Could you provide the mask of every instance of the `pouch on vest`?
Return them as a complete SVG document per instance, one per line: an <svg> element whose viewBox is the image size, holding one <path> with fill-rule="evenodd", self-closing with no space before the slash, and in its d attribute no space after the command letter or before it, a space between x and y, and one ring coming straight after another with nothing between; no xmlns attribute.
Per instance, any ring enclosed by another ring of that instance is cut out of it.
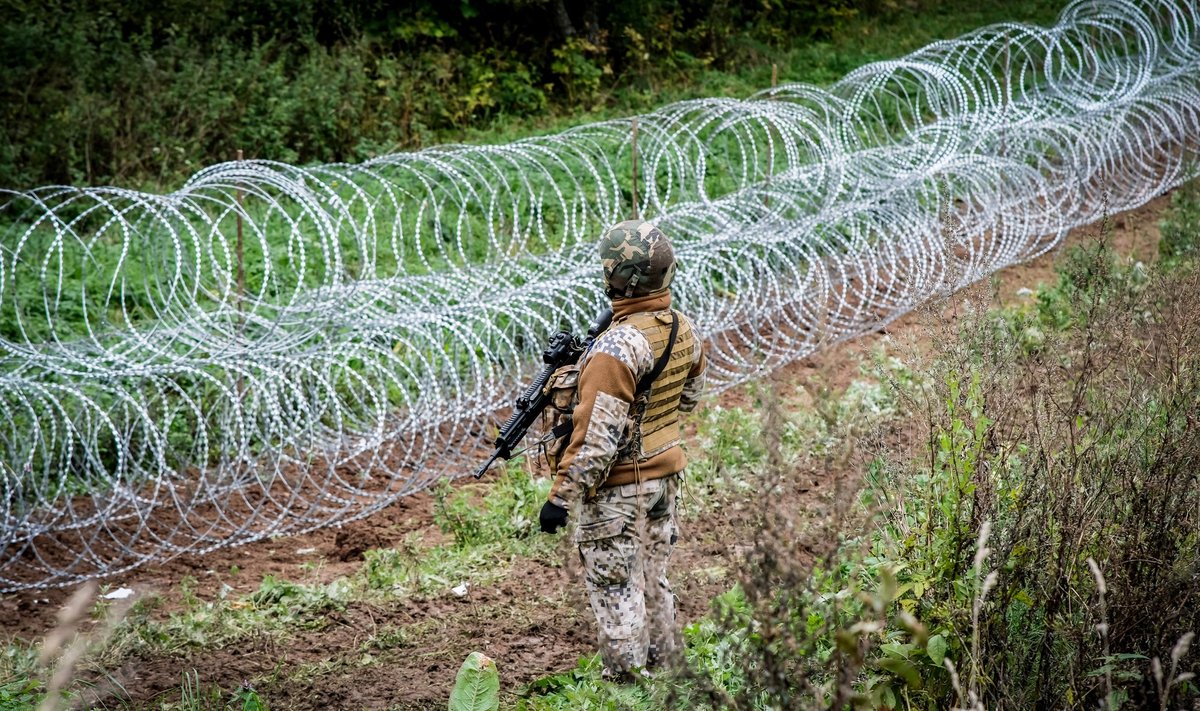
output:
<svg viewBox="0 0 1200 711"><path fill-rule="evenodd" d="M544 450L551 478L558 476L558 467L570 441L573 430L572 414L576 403L577 389L580 369L578 364L564 366L555 371L547 383L546 390L550 395L550 400L545 411L549 418L549 440L545 445Z"/></svg>

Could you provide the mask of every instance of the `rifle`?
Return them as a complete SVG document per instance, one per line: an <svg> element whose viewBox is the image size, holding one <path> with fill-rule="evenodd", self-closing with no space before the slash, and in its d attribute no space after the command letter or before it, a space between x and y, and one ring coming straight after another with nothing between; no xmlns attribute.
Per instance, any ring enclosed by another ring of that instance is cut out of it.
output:
<svg viewBox="0 0 1200 711"><path fill-rule="evenodd" d="M574 364L591 345L597 336L611 324L613 313L611 308L606 308L588 330L585 337L581 341L568 331L562 330L552 336L542 355L545 367L517 399L512 413L506 422L502 425L494 442L496 449L489 459L475 472L475 479L480 478L497 459L511 459L515 448L541 413L549 403L550 395L546 387L553 373L562 366Z"/></svg>

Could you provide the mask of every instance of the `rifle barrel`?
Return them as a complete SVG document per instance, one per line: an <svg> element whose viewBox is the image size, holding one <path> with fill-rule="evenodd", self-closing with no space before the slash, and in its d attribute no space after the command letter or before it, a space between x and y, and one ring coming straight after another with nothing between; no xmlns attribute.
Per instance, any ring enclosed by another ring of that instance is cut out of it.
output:
<svg viewBox="0 0 1200 711"><path fill-rule="evenodd" d="M482 477L482 476L500 456L500 452L497 450L474 474L474 478L478 479Z"/></svg>

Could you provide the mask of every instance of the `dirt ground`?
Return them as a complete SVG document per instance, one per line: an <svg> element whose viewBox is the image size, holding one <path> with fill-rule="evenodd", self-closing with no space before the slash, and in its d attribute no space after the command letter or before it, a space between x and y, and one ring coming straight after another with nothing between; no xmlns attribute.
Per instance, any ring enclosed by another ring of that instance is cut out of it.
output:
<svg viewBox="0 0 1200 711"><path fill-rule="evenodd" d="M180 685L183 672L194 669L202 683L232 690L247 679L260 679L255 688L274 709L304 711L310 709L444 708L458 666L471 651L483 651L497 662L506 694L535 679L572 668L581 656L594 652L595 626L583 595L575 558L564 537L559 546L562 566L520 558L497 584L472 588L468 594L382 605L351 604L343 611L330 613L322 630L301 631L282 645L268 634L221 649L206 649L175 656L130 658L103 674L93 674L94 694L103 696L119 687L125 691L105 701L107 708L154 706ZM327 582L358 570L363 550L399 545L410 532L421 531L428 541L442 535L433 522L433 497L425 493L408 497L367 519L303 535L259 542L198 557L182 556L156 567L145 567L105 582L164 598L157 615L180 607L180 582L188 575L196 579L196 594L203 599L214 597L224 583L237 595L254 591L266 574L304 582ZM754 534L735 511L716 511L686 522L672 562L672 576L684 625L706 614L710 600L730 587L727 573L737 565L738 541L749 541ZM784 368L775 378L785 402L802 401L801 385L818 371L838 390L858 376L858 361L885 337L922 340L922 314L911 314L889 325L887 329L838 345ZM6 639L38 640L51 628L67 593L56 590L0 595L0 618ZM1158 239L1157 220L1169 201L1164 197L1113 218L1112 243L1118 254L1152 262ZM1004 304L1023 298L1021 290L1052 281L1057 250L1035 261L1005 269L997 275L995 295ZM820 505L833 488L857 481L857 471L809 472L778 505L799 509ZM393 649L361 651L364 642L388 627L405 627L409 636ZM746 406L753 401L744 387L725 392L718 401L727 406ZM1074 230L1066 244L1094 238L1096 227ZM952 306L942 316L953 317Z"/></svg>

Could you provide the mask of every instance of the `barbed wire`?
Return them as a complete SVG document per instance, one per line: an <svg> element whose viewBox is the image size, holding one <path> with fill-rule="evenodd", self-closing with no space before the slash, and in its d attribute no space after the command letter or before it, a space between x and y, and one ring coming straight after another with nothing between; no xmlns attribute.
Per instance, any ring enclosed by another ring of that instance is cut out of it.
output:
<svg viewBox="0 0 1200 711"><path fill-rule="evenodd" d="M0 591L61 586L169 558L359 519L448 475L463 474L484 453L500 412L535 368L544 341L561 326L580 332L604 304L594 243L604 229L633 212L630 118L501 145L445 146L350 164L298 167L260 159L213 165L165 196L118 188L50 187L0 196ZM1190 0L1087 0L1069 5L1053 28L1001 23L892 61L863 66L829 88L788 84L743 100L717 98L676 103L638 117L638 210L672 238L680 264L673 296L703 331L717 389L759 377L828 343L875 330L924 302L1055 247L1070 228L1139 205L1192 176L1200 130L1200 12Z"/></svg>

